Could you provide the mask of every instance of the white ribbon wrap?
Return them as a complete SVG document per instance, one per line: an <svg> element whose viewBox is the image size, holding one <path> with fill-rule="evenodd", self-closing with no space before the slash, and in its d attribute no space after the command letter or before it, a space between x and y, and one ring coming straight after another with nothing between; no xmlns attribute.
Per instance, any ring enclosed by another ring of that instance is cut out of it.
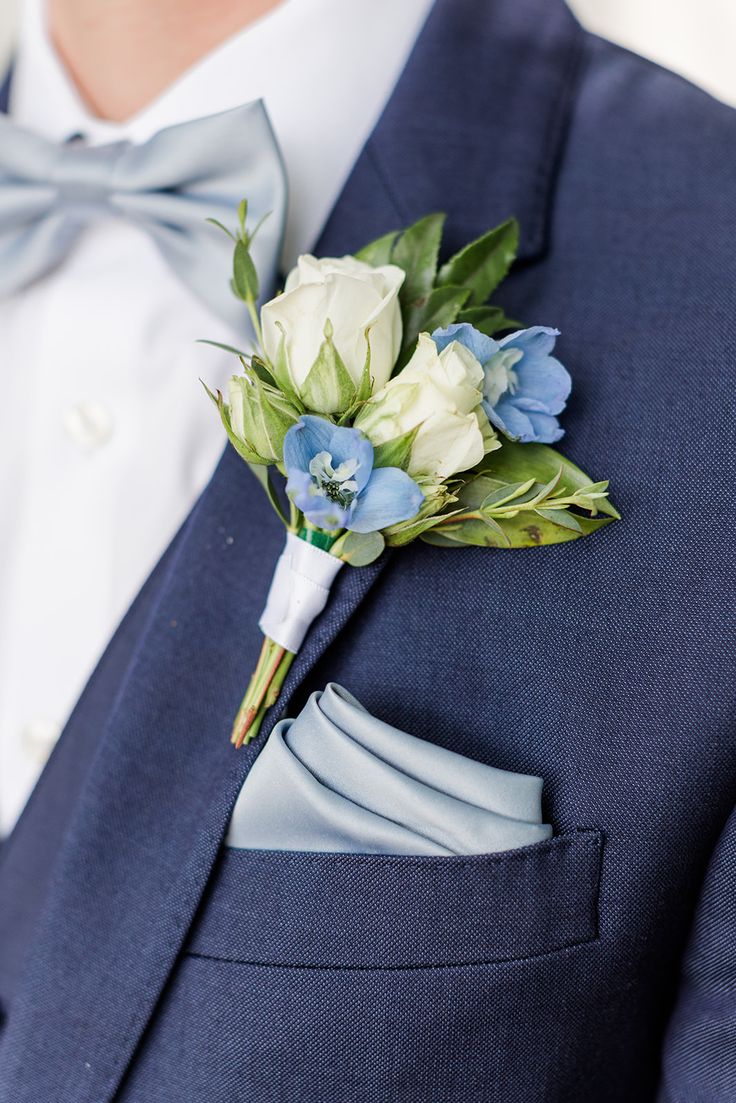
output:
<svg viewBox="0 0 736 1103"><path fill-rule="evenodd" d="M259 622L262 633L290 652L297 653L312 623L325 607L333 580L343 565L343 561L316 546L306 542L290 532L287 536L285 548L278 561L270 587L266 606Z"/></svg>

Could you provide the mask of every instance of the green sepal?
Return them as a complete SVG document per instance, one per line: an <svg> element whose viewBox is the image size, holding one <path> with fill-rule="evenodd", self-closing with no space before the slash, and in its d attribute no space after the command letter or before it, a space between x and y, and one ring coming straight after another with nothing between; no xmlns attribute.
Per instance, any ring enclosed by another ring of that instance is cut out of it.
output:
<svg viewBox="0 0 736 1103"><path fill-rule="evenodd" d="M461 310L457 316L456 321L460 323L468 323L481 332L489 336L501 332L518 330L523 328L523 323L516 320L508 318L500 307L484 305L486 306L471 306Z"/></svg>
<svg viewBox="0 0 736 1103"><path fill-rule="evenodd" d="M382 236L365 246L355 254L355 258L374 267L379 267L391 263L392 250L401 231L392 231Z"/></svg>
<svg viewBox="0 0 736 1103"><path fill-rule="evenodd" d="M347 563L355 567L366 566L378 559L385 547L385 539L379 531L362 534L348 531L332 546L331 553Z"/></svg>
<svg viewBox="0 0 736 1103"><path fill-rule="evenodd" d="M248 247L242 240L238 240L235 245L233 256L233 288L237 297L244 301L256 302L259 292L259 284L257 272Z"/></svg>
<svg viewBox="0 0 736 1103"><path fill-rule="evenodd" d="M282 323L277 321L276 325L281 334L278 351L274 362L270 364L271 373L277 386L296 407L303 410L304 405L292 384L288 365L286 349L286 337Z"/></svg>
<svg viewBox="0 0 736 1103"><path fill-rule="evenodd" d="M356 387L335 346L332 336L332 326L328 319L325 326L324 337L317 357L300 389L302 401L308 409L321 414L330 414L342 411L355 401Z"/></svg>
<svg viewBox="0 0 736 1103"><path fill-rule="evenodd" d="M442 286L451 285L467 288L470 292L470 305L479 305L484 303L506 275L517 253L519 237L519 227L516 219L510 218L467 245L452 257L440 270L437 283Z"/></svg>
<svg viewBox="0 0 736 1103"><path fill-rule="evenodd" d="M404 434L374 447L374 468L389 467L397 467L407 471L413 445L420 427L416 426Z"/></svg>
<svg viewBox="0 0 736 1103"><path fill-rule="evenodd" d="M271 461L263 458L246 446L234 432L231 425L228 406L219 390L215 394L201 381L207 394L218 410L229 441L239 456L247 463L252 466L269 465Z"/></svg>
<svg viewBox="0 0 736 1103"><path fill-rule="evenodd" d="M364 403L371 397L373 389L373 381L370 370L371 364L370 327L365 330L364 336L366 341L366 356L360 383L355 394L354 402L356 406Z"/></svg>

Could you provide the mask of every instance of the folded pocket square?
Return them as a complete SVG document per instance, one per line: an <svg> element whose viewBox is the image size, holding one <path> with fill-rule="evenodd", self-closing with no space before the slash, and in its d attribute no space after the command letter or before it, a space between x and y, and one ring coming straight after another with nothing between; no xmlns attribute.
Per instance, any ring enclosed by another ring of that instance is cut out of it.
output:
<svg viewBox="0 0 736 1103"><path fill-rule="evenodd" d="M230 823L226 843L233 848L414 855L478 854L502 851L532 844L551 837L551 826L541 823L541 778L495 769L399 730L374 717L344 689L332 683L321 693L314 693L296 720L282 720L273 730L241 789Z"/></svg>

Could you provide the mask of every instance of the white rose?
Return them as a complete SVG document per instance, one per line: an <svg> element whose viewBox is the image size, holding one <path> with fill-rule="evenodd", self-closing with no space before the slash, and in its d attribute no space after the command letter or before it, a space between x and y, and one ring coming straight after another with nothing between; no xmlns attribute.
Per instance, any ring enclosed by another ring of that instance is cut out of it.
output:
<svg viewBox="0 0 736 1103"><path fill-rule="evenodd" d="M411 452L408 470L411 475L444 478L474 467L486 453L500 446L481 407L484 372L480 364L470 351L457 342L451 342L441 353L428 333L419 335L417 348L407 366L364 406L355 423L377 447L418 428Z"/></svg>
<svg viewBox="0 0 736 1103"><path fill-rule="evenodd" d="M352 257L318 259L305 254L288 276L283 293L264 305L261 312L264 351L272 364L277 365L283 349L283 363L293 389L308 407L320 413L338 413L350 404L363 376L370 345L370 371L374 391L380 389L390 377L401 347L402 325L398 294L405 277L404 270L392 265L373 267ZM353 393L348 396L345 378L322 363L310 379L310 374L328 333L352 383Z"/></svg>

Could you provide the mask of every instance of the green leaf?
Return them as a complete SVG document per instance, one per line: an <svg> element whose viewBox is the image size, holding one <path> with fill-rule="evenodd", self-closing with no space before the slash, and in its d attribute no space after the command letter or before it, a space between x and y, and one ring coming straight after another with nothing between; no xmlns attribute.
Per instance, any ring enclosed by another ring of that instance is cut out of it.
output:
<svg viewBox="0 0 736 1103"><path fill-rule="evenodd" d="M257 272L248 248L243 241L237 241L235 246L233 260L233 283L236 295L245 302L251 299L254 303L258 299L259 285Z"/></svg>
<svg viewBox="0 0 736 1103"><path fill-rule="evenodd" d="M405 470L410 459L412 447L420 426L416 427L404 434L391 440L379 445L374 448L374 468L385 467L397 467Z"/></svg>
<svg viewBox="0 0 736 1103"><path fill-rule="evenodd" d="M379 267L391 263L391 259L393 247L401 231L391 231L365 246L355 254L355 258L374 267Z"/></svg>
<svg viewBox="0 0 736 1103"><path fill-rule="evenodd" d="M335 346L332 337L332 327L329 321L325 324L325 338L322 343L317 357L301 387L301 398L306 407L315 412L325 414L339 413L355 401L356 387Z"/></svg>
<svg viewBox="0 0 736 1103"><path fill-rule="evenodd" d="M446 521L447 513L443 516L433 515L422 518L418 521L406 522L393 527L385 533L386 545L392 547L400 547L412 542L437 525Z"/></svg>
<svg viewBox="0 0 736 1103"><path fill-rule="evenodd" d="M579 518L568 510L562 509L557 510L548 508L537 507L534 512L548 521L578 533L582 532Z"/></svg>
<svg viewBox="0 0 736 1103"><path fill-rule="evenodd" d="M467 245L450 259L439 271L438 284L467 287L471 292L470 305L482 305L505 276L516 256L518 247L519 229L517 221L511 218Z"/></svg>
<svg viewBox="0 0 736 1103"><path fill-rule="evenodd" d="M376 560L382 553L385 547L385 540L380 532L362 533L348 532L333 545L332 553L345 562L355 567L365 566Z"/></svg>
<svg viewBox="0 0 736 1103"><path fill-rule="evenodd" d="M523 328L523 324L516 320L508 318L500 307L484 305L486 306L470 306L460 311L456 320L461 323L468 323L481 332L492 337L496 333L508 330L517 330Z"/></svg>
<svg viewBox="0 0 736 1103"><path fill-rule="evenodd" d="M442 212L424 217L403 232L393 248L392 262L405 270L406 276L400 292L401 305L410 305L428 296L434 285L443 227L446 217Z"/></svg>
<svg viewBox="0 0 736 1103"><path fill-rule="evenodd" d="M534 486L534 479L530 479L520 483L504 484L490 491L480 503L480 508L487 509L500 506L526 495L529 490Z"/></svg>
<svg viewBox="0 0 736 1103"><path fill-rule="evenodd" d="M564 543L595 532L613 521L611 517L578 517L580 531L569 529L530 512L523 512L512 518L504 518L499 524L505 539L480 520L463 521L455 525L442 525L441 529L435 528L421 536L424 541L441 547L458 547L466 545L501 548L521 548Z"/></svg>
<svg viewBox="0 0 736 1103"><path fill-rule="evenodd" d="M502 447L487 455L476 470L501 482L514 483L531 478L543 485L552 482L561 470L560 487L567 494L588 490L593 486L585 473L567 458L549 446L541 444L525 444L504 440ZM597 509L611 518L620 519L620 515L609 499L596 500Z"/></svg>
<svg viewBox="0 0 736 1103"><path fill-rule="evenodd" d="M222 231L234 242L237 240L235 236L222 222L217 219L212 217L208 217L204 221L216 227Z"/></svg>
<svg viewBox="0 0 736 1103"><path fill-rule="evenodd" d="M437 328L443 328L453 323L470 293L467 289L447 286L433 289L425 300L404 310L404 327L402 349L394 374L407 363L414 351L419 332L432 332Z"/></svg>
<svg viewBox="0 0 736 1103"><path fill-rule="evenodd" d="M229 352L234 354L239 358L245 359L249 354L233 346L213 340L201 338L203 339L197 339L196 343L201 343Z"/></svg>
<svg viewBox="0 0 736 1103"><path fill-rule="evenodd" d="M289 520L282 506L273 481L272 470L267 461L251 452L236 435L232 430L228 407L219 391L215 395L203 382L203 387L209 397L217 407L229 441L241 458L245 460L253 473L264 488L270 503L281 520L288 528Z"/></svg>
<svg viewBox="0 0 736 1103"><path fill-rule="evenodd" d="M250 465L252 471L262 486L267 496L270 503L284 525L289 526L289 519L279 499L273 479L271 468L257 465Z"/></svg>

